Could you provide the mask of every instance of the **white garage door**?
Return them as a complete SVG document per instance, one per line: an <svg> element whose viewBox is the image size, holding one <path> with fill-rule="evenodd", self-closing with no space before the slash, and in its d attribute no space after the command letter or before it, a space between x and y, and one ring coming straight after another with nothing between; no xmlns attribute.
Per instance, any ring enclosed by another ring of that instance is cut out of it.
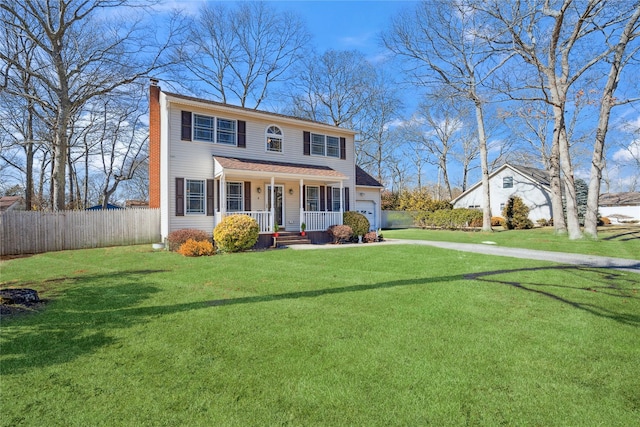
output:
<svg viewBox="0 0 640 427"><path fill-rule="evenodd" d="M378 227L376 215L375 204L372 200L357 200L356 203L356 211L366 216L369 221L371 230L376 230Z"/></svg>

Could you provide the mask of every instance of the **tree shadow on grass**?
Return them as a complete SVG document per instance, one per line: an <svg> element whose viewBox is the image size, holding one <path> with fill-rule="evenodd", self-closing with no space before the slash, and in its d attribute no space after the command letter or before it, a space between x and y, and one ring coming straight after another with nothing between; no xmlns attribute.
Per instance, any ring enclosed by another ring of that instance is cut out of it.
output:
<svg viewBox="0 0 640 427"><path fill-rule="evenodd" d="M631 326L640 326L640 315L631 309L627 312L610 308L614 305L606 298L622 298L636 304L635 300L640 300L638 293L640 285L637 275L614 271L587 267L562 265L563 266L537 267L492 271L468 274L463 277L467 279L506 285L535 294L541 295L570 306L597 316L610 319ZM582 286L578 284L585 279L578 277L573 282L565 279L562 283L539 283L531 281L519 281L500 279L498 276L526 272L553 271L551 270L572 273L588 272L590 280L597 279L588 286ZM588 292L592 300L595 294L600 303L596 304L592 301L583 301L588 298L581 292ZM566 283L577 283L572 286Z"/></svg>
<svg viewBox="0 0 640 427"><path fill-rule="evenodd" d="M16 373L32 367L38 367L63 363L92 352L101 347L111 344L116 340L108 334L111 329L129 327L136 323L135 318L120 315L119 310L139 304L159 290L148 284L149 276L165 270L137 270L107 274L83 275L51 279L42 283L12 282L11 286L44 288L65 284L63 289L51 289L44 293L56 295L53 301L48 301L47 308L41 312L11 320L3 319L2 344L2 354L3 360L0 366L0 375ZM136 320L143 321L142 317Z"/></svg>
<svg viewBox="0 0 640 427"><path fill-rule="evenodd" d="M115 344L117 340L110 334L111 330L131 327L148 321L155 317L192 310L231 305L262 303L303 298L311 298L348 293L406 286L434 284L462 280L462 275L408 279L377 283L236 298L193 302L181 304L137 307L160 289L149 284L149 274L162 273L162 270L150 271L129 271L116 274L79 276L70 280L74 283L58 297L53 305L41 313L21 319L18 324L9 323L3 332L2 349L3 360L0 364L0 375L20 373L32 368L48 366L71 361L83 355L90 354L105 346ZM113 286L104 282L114 281Z"/></svg>

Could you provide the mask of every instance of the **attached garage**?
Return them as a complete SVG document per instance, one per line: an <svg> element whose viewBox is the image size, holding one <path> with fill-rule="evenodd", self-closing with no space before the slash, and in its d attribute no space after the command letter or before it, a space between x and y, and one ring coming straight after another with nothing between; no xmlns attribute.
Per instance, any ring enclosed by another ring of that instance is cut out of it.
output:
<svg viewBox="0 0 640 427"><path fill-rule="evenodd" d="M371 230L379 229L379 222L376 213L377 211L376 206L374 201L370 200L356 200L356 211L366 216L369 221Z"/></svg>

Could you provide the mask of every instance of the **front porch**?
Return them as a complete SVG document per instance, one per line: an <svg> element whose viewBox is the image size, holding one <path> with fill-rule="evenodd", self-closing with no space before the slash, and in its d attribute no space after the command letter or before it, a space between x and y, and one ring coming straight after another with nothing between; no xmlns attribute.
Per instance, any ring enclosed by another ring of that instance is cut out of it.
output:
<svg viewBox="0 0 640 427"><path fill-rule="evenodd" d="M325 232L331 225L342 225L344 211L349 210L349 188L344 184L348 182L349 177L328 167L220 157L214 157L214 173L216 194L215 207L215 225L227 216L242 214L249 216L256 220L260 228L260 234L272 234L277 231L300 232L303 223L307 233Z"/></svg>
<svg viewBox="0 0 640 427"><path fill-rule="evenodd" d="M328 212L306 211L302 210L299 222L287 226L279 224L279 230L293 231L300 230L300 224L305 223L307 232L326 231L331 225L342 225L343 212ZM215 223L218 224L224 217L232 215L247 215L255 219L259 226L261 234L270 234L274 233L274 223L275 212L258 210L260 211L236 211L223 213L218 211L215 216Z"/></svg>

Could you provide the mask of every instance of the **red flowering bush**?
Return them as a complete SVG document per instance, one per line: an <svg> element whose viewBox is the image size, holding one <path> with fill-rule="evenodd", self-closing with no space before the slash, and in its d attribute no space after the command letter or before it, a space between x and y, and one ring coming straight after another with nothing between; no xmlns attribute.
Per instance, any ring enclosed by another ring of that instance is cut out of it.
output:
<svg viewBox="0 0 640 427"><path fill-rule="evenodd" d="M341 243L347 241L352 237L353 233L351 227L346 225L336 225L329 227L328 231L329 235L333 238L333 243Z"/></svg>
<svg viewBox="0 0 640 427"><path fill-rule="evenodd" d="M180 247L190 239L196 241L207 241L211 242L211 235L204 231L196 229L182 229L171 232L167 237L168 245L169 250L173 251L177 251Z"/></svg>

